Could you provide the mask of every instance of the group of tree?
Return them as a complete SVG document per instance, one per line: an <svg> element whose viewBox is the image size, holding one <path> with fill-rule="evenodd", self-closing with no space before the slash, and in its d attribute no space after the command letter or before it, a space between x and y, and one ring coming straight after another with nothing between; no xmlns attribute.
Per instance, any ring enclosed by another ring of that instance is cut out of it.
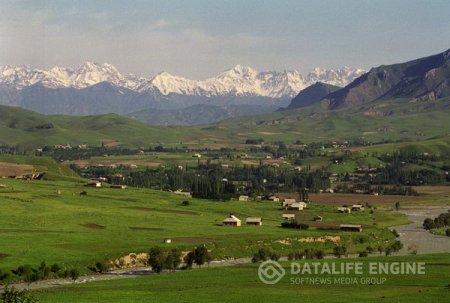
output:
<svg viewBox="0 0 450 303"><path fill-rule="evenodd" d="M285 221L287 222L282 222L281 225L282 228L287 228L298 229L305 230L309 228L309 225L307 224L301 223L294 221Z"/></svg>
<svg viewBox="0 0 450 303"><path fill-rule="evenodd" d="M323 259L325 255L324 251L319 249L312 248L308 248L306 249L288 253L288 260L292 260L311 259Z"/></svg>
<svg viewBox="0 0 450 303"><path fill-rule="evenodd" d="M56 264L49 266L43 261L38 267L33 267L30 265L21 265L14 269L9 272L4 272L0 270L0 283L4 283L10 281L21 281L25 282L30 283L51 278L72 278L70 279L75 280L80 276L80 272L75 268L69 268L63 269L60 265Z"/></svg>
<svg viewBox="0 0 450 303"><path fill-rule="evenodd" d="M122 166L114 168L108 167L90 167L83 169L71 167L83 176L92 178L106 176L112 184L124 184L135 187L143 187L171 191L180 190L192 192L194 197L221 200L227 200L242 195L256 196L261 195L268 195L275 192L295 192L307 187L312 192L331 187L328 174L320 171L310 172L299 172L287 167L274 167L266 165L250 165L234 166L230 168L224 168L218 164L207 163L200 163L195 167L171 165L143 170L138 170Z"/></svg>
<svg viewBox="0 0 450 303"><path fill-rule="evenodd" d="M277 261L279 260L280 256L279 254L275 252L270 248L260 248L253 256L252 261L253 263L270 260Z"/></svg>
<svg viewBox="0 0 450 303"><path fill-rule="evenodd" d="M182 259L182 252L180 249L176 248L169 250L165 250L157 246L150 249L148 263L151 267L154 272L160 273L164 270L175 271L182 264L183 260L186 268L192 268L193 264L195 264L200 267L207 263L211 262L211 257L210 253L205 245L201 245L196 247L185 255Z"/></svg>
<svg viewBox="0 0 450 303"><path fill-rule="evenodd" d="M438 228L449 227L450 225L450 210L449 212L440 214L439 216L433 219L429 218L426 218L423 223L423 228L427 230L429 230Z"/></svg>

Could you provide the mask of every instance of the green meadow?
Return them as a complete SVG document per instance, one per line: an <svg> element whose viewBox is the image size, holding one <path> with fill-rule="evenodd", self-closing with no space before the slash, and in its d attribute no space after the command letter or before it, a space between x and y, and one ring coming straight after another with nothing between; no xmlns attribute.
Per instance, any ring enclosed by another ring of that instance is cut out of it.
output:
<svg viewBox="0 0 450 303"><path fill-rule="evenodd" d="M281 281L274 285L263 284L257 276L258 264L227 267L206 268L126 279L87 283L40 290L32 293L42 301L48 303L59 302L114 302L119 303L162 302L211 302L212 297L214 302L310 302L318 303L340 302L390 302L394 303L443 302L448 302L450 294L449 284L450 270L450 254L444 254L434 255L394 257L374 257L354 259L340 259L321 261L320 262L336 262L339 267L340 262L364 262L364 268L368 267L367 262L425 262L425 274L421 275L371 275L365 274L361 276L352 274L346 275L338 275L339 278L357 278L358 284L340 284L334 283L320 285L302 282L295 278L307 277L324 279L328 278L335 279L334 275L321 274L317 275L290 275L290 262L282 262L287 273ZM371 284L362 284L361 278L375 278ZM377 283L381 278L387 279L381 284Z"/></svg>
<svg viewBox="0 0 450 303"><path fill-rule="evenodd" d="M375 210L372 214L368 211L347 215L337 214L335 206L314 204L299 215L303 223L312 224L314 215L324 216L324 223L337 224L341 223L364 224L364 233L317 230L313 228L303 231L280 228L282 213L279 204L270 202L250 202L232 201L226 202L191 199L188 207L181 204L186 198L170 193L155 190L135 188L120 189L102 188L86 188L82 180L74 181L29 181L10 179L1 179L0 198L0 268L9 269L26 264L34 266L43 261L77 267L86 272L87 266L97 261L124 256L130 253L147 252L152 246L159 245L189 249L198 244L206 244L216 258L227 256L241 257L253 255L260 247L270 246L282 255L307 247L316 247L330 253L335 245L332 241L308 243L298 240L307 237L338 236L351 252L363 251L366 246L386 243L393 240L393 236L385 227L407 223L406 217L387 211ZM224 227L221 223L232 212L245 223L245 217L258 216L264 218L263 226ZM171 244L162 244L165 238L173 239ZM86 191L88 195L80 195L80 191Z"/></svg>

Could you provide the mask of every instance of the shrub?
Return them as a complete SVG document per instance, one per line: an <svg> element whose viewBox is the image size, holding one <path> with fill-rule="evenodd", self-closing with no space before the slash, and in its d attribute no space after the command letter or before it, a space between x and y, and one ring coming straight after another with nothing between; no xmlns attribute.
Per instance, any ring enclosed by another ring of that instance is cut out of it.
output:
<svg viewBox="0 0 450 303"><path fill-rule="evenodd" d="M106 273L108 271L109 267L108 263L106 262L96 262L95 265L96 266L88 267L91 271L98 273Z"/></svg>
<svg viewBox="0 0 450 303"><path fill-rule="evenodd" d="M391 245L392 251L396 252L402 249L403 248L403 244L399 241L398 240L396 241Z"/></svg>
<svg viewBox="0 0 450 303"><path fill-rule="evenodd" d="M309 225L301 223L291 221L289 222L284 222L281 224L282 228L289 228L305 230L309 228Z"/></svg>
<svg viewBox="0 0 450 303"><path fill-rule="evenodd" d="M50 267L51 272L55 274L57 274L61 271L61 267L57 264L56 263L54 264Z"/></svg>
<svg viewBox="0 0 450 303"><path fill-rule="evenodd" d="M446 236L450 237L450 228L449 228L447 229L446 230Z"/></svg>
<svg viewBox="0 0 450 303"><path fill-rule="evenodd" d="M0 268L0 283L8 279L10 275L8 272L3 272Z"/></svg>
<svg viewBox="0 0 450 303"><path fill-rule="evenodd" d="M347 254L347 250L345 246L337 245L339 246L335 246L333 250L335 256L339 258L342 256Z"/></svg>
<svg viewBox="0 0 450 303"><path fill-rule="evenodd" d="M368 252L366 251L361 252L359 253L359 257L367 257L368 256Z"/></svg>
<svg viewBox="0 0 450 303"><path fill-rule="evenodd" d="M75 269L71 269L69 272L70 277L74 282L79 278L80 274L79 270L74 268Z"/></svg>
<svg viewBox="0 0 450 303"><path fill-rule="evenodd" d="M37 303L38 301L39 300L30 294L25 290L20 290L22 291L16 290L13 286L12 288L6 287L0 297L2 303Z"/></svg>
<svg viewBox="0 0 450 303"><path fill-rule="evenodd" d="M269 248L260 248L257 253L254 254L252 260L253 264L254 263L262 261L271 260L278 261L280 257L280 255Z"/></svg>

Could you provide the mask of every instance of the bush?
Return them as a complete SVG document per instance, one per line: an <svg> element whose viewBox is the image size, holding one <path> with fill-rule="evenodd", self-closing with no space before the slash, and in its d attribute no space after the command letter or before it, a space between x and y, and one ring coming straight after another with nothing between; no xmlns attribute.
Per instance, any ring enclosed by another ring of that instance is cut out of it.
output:
<svg viewBox="0 0 450 303"><path fill-rule="evenodd" d="M0 283L8 279L10 275L8 272L3 272L0 268Z"/></svg>
<svg viewBox="0 0 450 303"><path fill-rule="evenodd" d="M61 270L61 267L59 265L55 263L56 264L53 264L50 268L51 272L57 275Z"/></svg>
<svg viewBox="0 0 450 303"><path fill-rule="evenodd" d="M396 252L402 249L403 248L403 244L399 241L396 241L392 244L391 249L392 247L392 251Z"/></svg>
<svg viewBox="0 0 450 303"><path fill-rule="evenodd" d="M343 256L347 254L347 250L345 246L337 245L339 246L335 246L333 250L335 256L339 258L342 256Z"/></svg>
<svg viewBox="0 0 450 303"><path fill-rule="evenodd" d="M254 263L262 261L271 260L278 261L280 257L280 255L269 248L260 248L257 253L255 253L252 259L253 264Z"/></svg>
<svg viewBox="0 0 450 303"><path fill-rule="evenodd" d="M449 227L446 231L446 236L450 237L450 229Z"/></svg>
<svg viewBox="0 0 450 303"><path fill-rule="evenodd" d="M368 252L366 251L361 252L359 253L359 257L367 257L368 256Z"/></svg>
<svg viewBox="0 0 450 303"><path fill-rule="evenodd" d="M25 290L20 290L22 291L16 290L13 286L12 288L6 287L3 293L0 297L2 303L37 303L38 299L31 295Z"/></svg>
<svg viewBox="0 0 450 303"><path fill-rule="evenodd" d="M96 262L95 266L89 267L88 267L92 272L101 273L106 273L108 271L109 267L108 263L106 262Z"/></svg>
<svg viewBox="0 0 450 303"><path fill-rule="evenodd" d="M189 206L190 204L190 202L186 200L184 201L182 201L181 204L183 206Z"/></svg>
<svg viewBox="0 0 450 303"><path fill-rule="evenodd" d="M295 222L282 222L281 227L283 228L287 228L298 229L305 230L309 228L309 225L301 223Z"/></svg>
<svg viewBox="0 0 450 303"><path fill-rule="evenodd" d="M79 278L80 274L79 270L74 268L75 269L71 269L69 272L70 277L74 282Z"/></svg>

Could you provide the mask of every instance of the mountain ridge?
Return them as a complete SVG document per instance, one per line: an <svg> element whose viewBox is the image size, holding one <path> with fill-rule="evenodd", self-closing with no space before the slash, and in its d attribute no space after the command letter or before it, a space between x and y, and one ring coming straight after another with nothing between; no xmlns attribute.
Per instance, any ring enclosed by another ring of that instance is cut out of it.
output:
<svg viewBox="0 0 450 303"><path fill-rule="evenodd" d="M355 106L377 100L395 99L404 98L409 99L434 100L450 96L450 49L441 53L401 63L374 67L365 74L356 79L345 87L326 96L324 100L329 103L329 108L334 109L347 106Z"/></svg>
<svg viewBox="0 0 450 303"><path fill-rule="evenodd" d="M117 86L140 92L158 93L164 95L174 94L211 97L228 95L243 96L261 96L274 98L293 97L301 90L318 81L344 86L365 72L364 70L345 67L338 69L324 69L316 68L304 77L295 70L278 72L272 71L258 72L250 67L238 65L215 76L204 80L194 80L172 75L167 72L162 72L153 77L145 78L136 76L132 74L125 75L112 65L108 63L101 64L88 61L76 68L70 68L56 66L48 70L35 69L25 65L15 66L7 65L0 68L0 86L11 88L18 90L40 83L44 87L55 89L60 88L69 88L82 89L103 82L108 82Z"/></svg>
<svg viewBox="0 0 450 303"><path fill-rule="evenodd" d="M308 106L320 101L325 97L331 93L340 89L341 87L328 84L320 82L316 82L316 83L303 90L293 99L288 107L283 110L289 110Z"/></svg>

